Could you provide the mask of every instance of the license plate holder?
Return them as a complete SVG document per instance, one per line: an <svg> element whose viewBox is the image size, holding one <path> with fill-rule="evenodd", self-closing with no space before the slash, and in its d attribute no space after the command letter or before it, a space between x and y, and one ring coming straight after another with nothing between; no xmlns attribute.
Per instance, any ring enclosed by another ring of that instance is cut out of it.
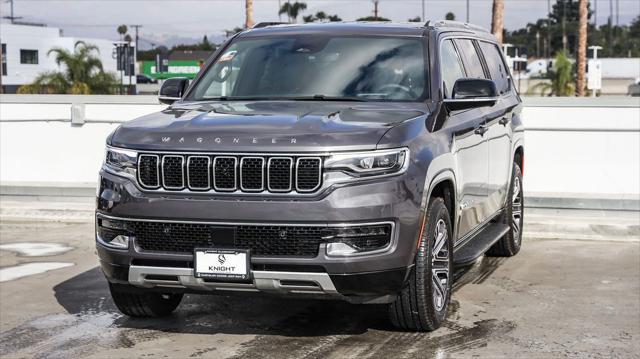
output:
<svg viewBox="0 0 640 359"><path fill-rule="evenodd" d="M197 278L210 279L222 281L248 281L250 278L250 250L234 249L210 248L196 248L194 251L194 276Z"/></svg>

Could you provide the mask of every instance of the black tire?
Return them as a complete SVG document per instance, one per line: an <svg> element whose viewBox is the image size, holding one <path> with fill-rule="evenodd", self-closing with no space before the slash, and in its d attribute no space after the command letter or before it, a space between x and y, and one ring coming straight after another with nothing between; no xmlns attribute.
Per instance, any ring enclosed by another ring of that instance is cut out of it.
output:
<svg viewBox="0 0 640 359"><path fill-rule="evenodd" d="M489 249L486 254L489 256L500 257L508 257L516 255L521 247L522 239L524 211L524 207L522 185L522 175L520 167L517 163L514 163L513 171L510 187L508 193L508 200L504 217L504 223L508 224L510 229L505 236L504 236Z"/></svg>
<svg viewBox="0 0 640 359"><path fill-rule="evenodd" d="M183 294L179 293L161 293L157 292L137 293L133 292L124 285L115 284L109 283L109 288L114 302L119 310L125 315L133 317L160 317L169 315L177 308L183 298Z"/></svg>
<svg viewBox="0 0 640 359"><path fill-rule="evenodd" d="M395 300L388 308L390 321L396 328L409 331L431 331L437 329L445 319L450 299L453 269L453 251L452 230L449 212L442 198L432 198L427 209L425 226L415 259L415 265L404 287ZM438 255L438 259L434 259L434 246L437 238L440 238ZM438 229L447 236L443 239L437 235ZM439 278L441 285L437 286L434 281L435 276ZM436 287L440 289L439 294L444 290L444 295L438 295L435 291ZM446 282L442 283L444 276L443 270L446 270ZM439 273L433 272L434 267ZM441 229L444 224L444 233ZM446 255L446 259L442 259Z"/></svg>

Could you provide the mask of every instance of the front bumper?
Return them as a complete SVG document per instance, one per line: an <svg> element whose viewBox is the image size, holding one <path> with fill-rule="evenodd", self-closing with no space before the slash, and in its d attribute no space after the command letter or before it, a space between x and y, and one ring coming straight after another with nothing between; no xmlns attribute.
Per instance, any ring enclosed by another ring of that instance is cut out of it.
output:
<svg viewBox="0 0 640 359"><path fill-rule="evenodd" d="M310 223L321 225L393 222L392 243L383 251L367 254L340 257L327 255L326 244L321 244L317 256L310 258L286 256L251 256L252 283L229 283L209 282L193 277L193 254L143 251L135 244L135 238L127 250L109 248L98 242L97 248L103 270L109 281L116 283L126 283L143 288L169 288L193 291L255 291L285 294L319 294L337 297L382 297L395 294L400 290L413 262L420 223L418 196L409 189L418 187L418 180L409 171L403 175L350 186L336 187L316 198L237 198L174 194L160 194L141 191L132 181L101 171L97 203L97 216L107 216L111 218L151 220L156 221L232 223L273 223L287 224Z"/></svg>

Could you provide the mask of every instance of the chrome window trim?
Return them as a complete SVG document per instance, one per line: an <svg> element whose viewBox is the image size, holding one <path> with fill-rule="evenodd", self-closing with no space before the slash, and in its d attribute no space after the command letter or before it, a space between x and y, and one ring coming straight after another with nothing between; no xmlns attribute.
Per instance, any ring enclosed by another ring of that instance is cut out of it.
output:
<svg viewBox="0 0 640 359"><path fill-rule="evenodd" d="M240 190L248 192L261 192L265 189L264 186L264 178L265 172L266 162L264 157L256 156L249 156L240 158L240 176L239 174L240 182ZM243 165L244 161L250 159L258 159L262 161L261 170L261 188L248 189L243 186L243 181L242 177L243 169Z"/></svg>
<svg viewBox="0 0 640 359"><path fill-rule="evenodd" d="M283 157L279 156L277 157L270 157L267 163L267 189L272 192L279 192L281 193L288 192L292 191L294 179L293 172L294 161L292 157ZM289 187L286 189L271 189L270 178L271 161L275 159L286 159L290 161L289 172Z"/></svg>
<svg viewBox="0 0 640 359"><path fill-rule="evenodd" d="M195 190L209 190L211 187L211 158L208 156L195 155L193 156L187 156L186 176L187 182L187 188ZM195 158L206 158L207 160L207 186L205 187L199 187L191 186L190 181L190 176L189 169L191 160Z"/></svg>
<svg viewBox="0 0 640 359"><path fill-rule="evenodd" d="M238 158L234 156L215 156L213 162L212 166L213 182L213 190L221 192L233 192L237 190L238 186ZM234 159L234 184L233 188L219 188L216 184L216 172L215 167L218 159Z"/></svg>
<svg viewBox="0 0 640 359"><path fill-rule="evenodd" d="M185 183L184 162L184 155L166 155L162 156L161 164L162 180L162 186L167 189L172 190L181 190L185 188ZM179 157L181 160L182 172L182 176L181 180L182 185L178 187L167 186L165 183L165 159L169 158L173 158L171 157Z"/></svg>
<svg viewBox="0 0 640 359"><path fill-rule="evenodd" d="M295 187L297 192L304 193L313 192L317 190L322 184L323 162L321 157L304 156L306 157L298 157L296 160L296 168L295 175L296 183ZM300 189L298 185L299 171L299 162L304 159L315 159L319 161L318 185L312 189Z"/></svg>
<svg viewBox="0 0 640 359"><path fill-rule="evenodd" d="M160 156L155 154L138 154L137 165L137 172L136 176L141 186L146 189L157 189L161 187L160 174ZM156 160L156 180L158 185L156 186L149 186L144 183L140 177L141 170L140 172L141 158L144 157L154 157Z"/></svg>

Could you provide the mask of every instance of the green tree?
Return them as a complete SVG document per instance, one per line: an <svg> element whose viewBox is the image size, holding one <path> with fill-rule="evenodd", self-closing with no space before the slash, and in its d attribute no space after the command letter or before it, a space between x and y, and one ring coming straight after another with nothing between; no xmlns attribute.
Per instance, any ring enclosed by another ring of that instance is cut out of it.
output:
<svg viewBox="0 0 640 359"><path fill-rule="evenodd" d="M390 19L378 16L379 17L371 16L366 16L368 17L363 17L356 20L357 21L379 21L383 22L387 21L391 21Z"/></svg>
<svg viewBox="0 0 640 359"><path fill-rule="evenodd" d="M56 63L64 71L58 71L46 72L38 75L32 84L20 87L18 93L30 93L89 94L106 94L113 93L118 83L115 74L104 72L102 62L95 54L99 52L97 46L80 41L77 41L74 46L74 51L71 52L66 49L56 47L48 51L47 55L53 55Z"/></svg>
<svg viewBox="0 0 640 359"><path fill-rule="evenodd" d="M306 3L297 1L293 3L288 2L284 3L279 10L278 15L286 14L291 22L292 19L296 23L298 17L301 12L307 9Z"/></svg>
<svg viewBox="0 0 640 359"><path fill-rule="evenodd" d="M445 16L445 20L447 20L454 21L456 18L454 13L452 12L447 12Z"/></svg>
<svg viewBox="0 0 640 359"><path fill-rule="evenodd" d="M303 20L305 23L318 22L338 22L343 20L337 15L329 15L323 11L319 11L314 15L303 16Z"/></svg>
<svg viewBox="0 0 640 359"><path fill-rule="evenodd" d="M422 20L420 16L416 16L415 18L408 19L409 22L422 22Z"/></svg>
<svg viewBox="0 0 640 359"><path fill-rule="evenodd" d="M547 82L539 83L532 87L531 90L535 91L539 90L543 96L547 94L550 96L570 96L574 95L575 88L574 87L574 73L573 66L570 60L569 60L565 51L561 51L556 55L553 68L549 70L548 74L551 81Z"/></svg>
<svg viewBox="0 0 640 359"><path fill-rule="evenodd" d="M121 25L117 27L117 31L120 36L121 41L123 39L125 34L127 33L128 29L126 25Z"/></svg>

